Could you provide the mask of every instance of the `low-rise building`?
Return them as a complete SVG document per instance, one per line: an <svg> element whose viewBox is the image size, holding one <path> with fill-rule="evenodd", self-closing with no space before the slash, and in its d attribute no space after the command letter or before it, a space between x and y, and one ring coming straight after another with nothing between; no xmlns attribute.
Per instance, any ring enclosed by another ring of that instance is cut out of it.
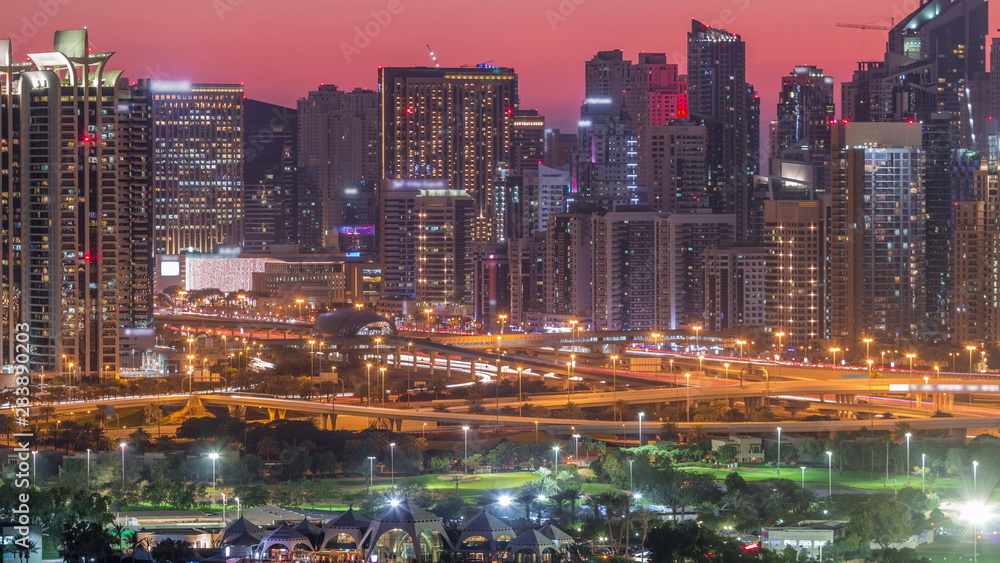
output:
<svg viewBox="0 0 1000 563"><path fill-rule="evenodd" d="M718 451L721 447L730 446L734 448L734 454L731 460L740 463L747 463L760 462L764 461L764 456L763 441L761 437L739 436L732 436L727 439L712 439L712 451ZM729 459L720 461L731 461Z"/></svg>
<svg viewBox="0 0 1000 563"><path fill-rule="evenodd" d="M821 557L822 549L832 544L837 539L846 537L847 521L831 520L805 520L789 526L763 528L761 532L761 544L775 550L783 550L786 546L790 546L815 558Z"/></svg>

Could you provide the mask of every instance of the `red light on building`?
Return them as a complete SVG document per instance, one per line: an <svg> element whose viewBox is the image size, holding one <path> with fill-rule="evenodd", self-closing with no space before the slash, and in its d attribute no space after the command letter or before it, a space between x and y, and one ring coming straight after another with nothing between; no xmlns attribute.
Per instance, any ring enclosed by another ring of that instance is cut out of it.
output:
<svg viewBox="0 0 1000 563"><path fill-rule="evenodd" d="M746 544L741 548L745 551L758 551L761 547L761 546L760 542L755 542L747 544Z"/></svg>
<svg viewBox="0 0 1000 563"><path fill-rule="evenodd" d="M677 114L678 118L685 118L689 117L689 110L687 106L685 105L681 105L683 106L679 106L677 110Z"/></svg>
<svg viewBox="0 0 1000 563"><path fill-rule="evenodd" d="M407 106L405 109L406 114L410 115L414 114L415 109L411 106Z"/></svg>
<svg viewBox="0 0 1000 563"><path fill-rule="evenodd" d="M510 116L514 114L514 110L515 109L507 107L509 108L506 108L506 113L509 117Z"/></svg>

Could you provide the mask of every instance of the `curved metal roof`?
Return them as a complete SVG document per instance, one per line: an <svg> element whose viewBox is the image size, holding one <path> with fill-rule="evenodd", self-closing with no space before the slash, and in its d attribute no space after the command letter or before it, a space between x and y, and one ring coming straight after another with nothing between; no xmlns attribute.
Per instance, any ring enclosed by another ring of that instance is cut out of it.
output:
<svg viewBox="0 0 1000 563"><path fill-rule="evenodd" d="M369 311L350 309L342 309L320 315L316 320L313 326L313 331L325 337L347 338L377 334L395 334L396 330L392 322L382 316Z"/></svg>

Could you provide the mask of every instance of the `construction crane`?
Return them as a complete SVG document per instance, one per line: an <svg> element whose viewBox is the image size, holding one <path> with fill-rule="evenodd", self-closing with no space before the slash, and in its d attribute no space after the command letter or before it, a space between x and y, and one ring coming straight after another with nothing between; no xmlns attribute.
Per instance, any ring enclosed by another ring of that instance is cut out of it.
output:
<svg viewBox="0 0 1000 563"><path fill-rule="evenodd" d="M866 24L836 23L837 27L853 28L867 30L885 30L883 31L891 30L894 26L894 18L885 18ZM887 20L886 19L890 20L890 26L878 25L873 25L879 22Z"/></svg>
<svg viewBox="0 0 1000 563"><path fill-rule="evenodd" d="M429 44L426 44L427 49L432 60L436 68L440 67L439 63L434 52L431 48Z"/></svg>

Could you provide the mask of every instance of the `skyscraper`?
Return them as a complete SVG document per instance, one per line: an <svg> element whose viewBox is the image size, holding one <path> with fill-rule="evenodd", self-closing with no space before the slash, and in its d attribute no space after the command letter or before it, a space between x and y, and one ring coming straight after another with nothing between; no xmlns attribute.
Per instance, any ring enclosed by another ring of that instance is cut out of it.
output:
<svg viewBox="0 0 1000 563"><path fill-rule="evenodd" d="M17 363L15 324L26 323L31 348L29 360L32 371L67 377L112 377L117 373L124 350L137 343L122 345L128 331L148 328L151 321L149 198L149 98L141 88L132 92L119 71L105 69L112 52L90 52L87 30L56 31L53 51L29 54L30 63L16 63L9 40L0 41L0 142L3 173L0 177L0 190L4 199L0 246L4 317L0 364Z"/></svg>
<svg viewBox="0 0 1000 563"><path fill-rule="evenodd" d="M252 252L267 252L274 244L284 244L288 224L294 219L287 215L286 202L291 196L293 176L286 174L284 167L284 157L286 148L295 142L297 112L290 108L255 100L247 99L245 103L244 180L244 214L243 229L244 250Z"/></svg>
<svg viewBox="0 0 1000 563"><path fill-rule="evenodd" d="M596 213L591 217L593 238L592 282L588 285L592 292L593 314L593 330L657 330L665 325L665 285L661 280L665 275L664 265L668 251L666 217L653 211L618 211L606 213Z"/></svg>
<svg viewBox="0 0 1000 563"><path fill-rule="evenodd" d="M783 341L790 348L806 347L810 342L826 338L826 294L827 218L828 204L820 201L770 200L765 202L765 247L768 257L765 279L765 323L774 333L781 332L785 334Z"/></svg>
<svg viewBox="0 0 1000 563"><path fill-rule="evenodd" d="M913 339L922 337L926 323L926 272L926 210L924 180L926 164L919 125L903 123L851 123L834 126L833 147L832 206L830 223L829 302L831 338L843 339L844 343L856 343L864 336L876 333L892 338Z"/></svg>
<svg viewBox="0 0 1000 563"><path fill-rule="evenodd" d="M688 36L688 101L692 119L706 127L708 139L708 188L709 206L715 213L736 213L737 231L743 239L759 238L763 233L752 233L748 230L750 203L751 176L759 171L759 98L750 84L746 80L746 59L745 44L740 36L723 30L712 28L695 20Z"/></svg>
<svg viewBox="0 0 1000 563"><path fill-rule="evenodd" d="M527 169L536 168L541 164L544 158L545 146L545 118L536 110L524 110L520 109L515 111L512 127L512 159L511 166L515 173L521 173Z"/></svg>
<svg viewBox="0 0 1000 563"><path fill-rule="evenodd" d="M381 249L384 266L383 275L383 296L393 301L412 303L418 308L433 307L443 314L460 315L471 313L474 276L471 231L474 216L474 202L463 190L448 189L446 180L384 180L381 198ZM418 309L404 309L403 313L413 315Z"/></svg>
<svg viewBox="0 0 1000 563"><path fill-rule="evenodd" d="M473 68L386 67L379 69L379 88L383 142L381 160L381 175L387 179L444 179L452 190L463 190L475 201L477 214L489 219L493 212L493 190L501 163L508 168L512 161L512 141L514 116L518 106L517 76L512 68L499 68L484 64Z"/></svg>
<svg viewBox="0 0 1000 563"><path fill-rule="evenodd" d="M777 152L772 154L771 158L797 160L813 166L813 188L823 191L829 189L829 173L831 122L835 119L834 90L834 78L824 75L823 71L813 66L798 66L787 76L783 77L777 110L778 117L776 146Z"/></svg>
<svg viewBox="0 0 1000 563"><path fill-rule="evenodd" d="M240 246L243 241L243 179L244 105L243 86L238 84L193 84L185 82L142 80L139 85L152 91L154 175L153 189L155 249L158 254L200 253L213 252L220 246Z"/></svg>
<svg viewBox="0 0 1000 563"><path fill-rule="evenodd" d="M642 147L643 176L642 183L647 189L649 201L657 210L675 213L689 213L707 209L709 205L707 186L707 136L706 127L679 120L666 125L646 127Z"/></svg>
<svg viewBox="0 0 1000 563"><path fill-rule="evenodd" d="M358 183L362 182L361 191L368 187L373 188L380 179L378 93L357 88L350 92L341 91L334 85L322 85L298 101L298 142L297 147L298 173L296 189L301 195L300 209L306 224L312 224L314 228L303 232L301 243L304 249L314 251L321 247L340 249L340 233L359 227L373 228L374 223L358 224L359 217L348 208L359 193ZM319 233L313 232L316 225L308 207L317 214Z"/></svg>
<svg viewBox="0 0 1000 563"><path fill-rule="evenodd" d="M962 345L990 343L1000 339L1000 227L995 219L1000 212L1000 137L994 135L989 138L989 155L975 175L976 188L974 197L957 203L956 216L954 266L954 341Z"/></svg>

